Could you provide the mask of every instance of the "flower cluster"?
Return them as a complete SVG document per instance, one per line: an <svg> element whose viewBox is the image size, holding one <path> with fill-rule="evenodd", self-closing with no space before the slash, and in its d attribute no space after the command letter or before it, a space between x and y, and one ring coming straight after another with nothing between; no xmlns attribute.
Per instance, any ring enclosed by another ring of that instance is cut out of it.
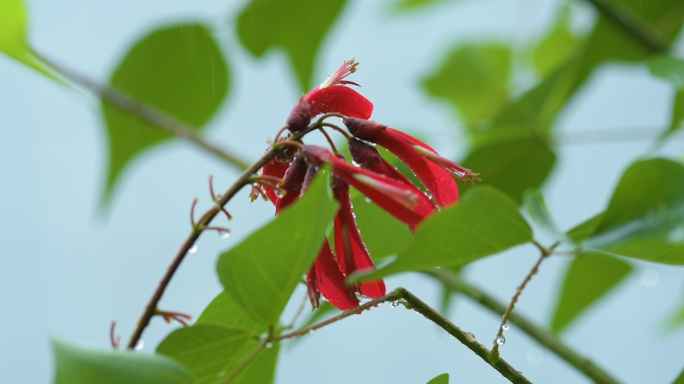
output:
<svg viewBox="0 0 684 384"><path fill-rule="evenodd" d="M321 295L335 306L343 310L351 309L359 305L359 295L371 298L381 297L387 292L383 280L347 285L344 280L352 273L374 269L374 264L357 225L350 197L350 187L354 187L374 203L414 230L423 221L440 208L456 204L459 196L455 179L471 182L478 179L476 174L443 157L424 143L402 132L368 120L373 112L373 104L347 85L358 85L344 79L356 70L358 64L351 59L322 84L304 95L293 109L287 120L287 128L294 133L303 131L309 127L313 118L321 114L330 114L340 117L350 133L347 137L349 150L355 164L350 163L333 147L333 152L326 148L297 142L264 166L261 171L262 178L283 180L277 185L266 182L256 187L275 205L277 214L304 194L309 183L323 164L330 164L333 174L331 186L335 199L341 204L333 225L334 251L326 238L314 264L307 274L308 295L314 308L319 307ZM381 156L374 144L384 147L408 166L429 193L424 193ZM339 128L319 120L317 128L322 130L324 126Z"/></svg>

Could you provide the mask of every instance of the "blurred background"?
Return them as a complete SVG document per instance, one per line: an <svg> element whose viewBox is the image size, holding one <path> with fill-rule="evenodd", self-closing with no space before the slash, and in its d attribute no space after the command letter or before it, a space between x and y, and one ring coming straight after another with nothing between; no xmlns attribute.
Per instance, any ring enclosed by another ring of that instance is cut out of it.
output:
<svg viewBox="0 0 684 384"><path fill-rule="evenodd" d="M170 0L96 2L80 0L28 1L30 42L38 53L99 83L107 85L131 47L153 31L170 26L202 24L209 30L226 62L227 73L219 72L219 88L206 100L216 106L211 119L196 118L206 139L250 163L261 155L302 93L331 74L345 60L356 58L361 64L351 80L364 86L359 91L375 104L374 120L419 136L449 158L464 160L477 172L478 157L494 158L520 137L492 138L481 129L496 113L542 83L566 91L541 93L528 107L545 133L523 152L542 153L525 159L506 160L499 187L512 179L520 182L507 191L519 201L523 189L541 186L549 209L560 228L566 231L604 209L622 172L637 158L655 155L681 159L684 155L684 134L674 133L662 146L654 146L655 139L671 125L674 87L650 74L642 48L629 51L623 40L593 38L601 16L588 1L533 0L337 1L339 12L301 14L296 1L276 11L276 18L284 23L310 20L321 44L301 41L302 51L287 52L300 41L274 23L271 35L287 35L280 47L272 46L268 36L251 37L264 21L248 14L266 1ZM1 54L0 57L0 306L0 383L47 383L53 376L50 338L107 348L112 319L125 342L175 252L190 231L188 216L192 198L199 197L199 213L211 207L207 179L213 173L217 190L225 190L240 172L186 141L174 138L123 160L112 177L111 142L98 99L54 81ZM446 333L413 312L385 305L321 330L283 348L276 373L276 383L422 383L447 371L453 383L505 383L505 379ZM684 332L670 321L682 303L684 278L681 268L634 261L635 272L563 331L561 338L626 383L670 383L684 367ZM222 290L215 273L216 256L273 217L273 206L260 200L250 204L246 189L227 206L235 220L219 222L233 230L228 240L206 232L173 279L159 307L197 315ZM523 246L472 264L463 272L466 279L506 303L539 256L533 246ZM501 355L535 383L587 383L587 379L513 326ZM546 261L515 309L543 326L549 326L569 258L556 256ZM451 320L489 347L501 318L465 299L454 298L448 314ZM419 274L404 274L387 279L388 289L403 285L434 306L440 306L441 286ZM143 351L150 352L175 327L155 318L145 333ZM682 56L681 21L665 33L673 42L669 52ZM570 85L548 82L579 56ZM284 316L288 320L305 292L300 286ZM667 1L644 2L645 12ZM315 133L307 142L324 142ZM488 150L472 155L479 144ZM583 50L589 40L595 51Z"/></svg>

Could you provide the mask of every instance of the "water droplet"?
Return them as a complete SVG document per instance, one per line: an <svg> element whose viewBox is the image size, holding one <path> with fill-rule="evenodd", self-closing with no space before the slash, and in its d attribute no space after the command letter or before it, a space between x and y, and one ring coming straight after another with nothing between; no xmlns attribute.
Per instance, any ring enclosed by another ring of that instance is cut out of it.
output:
<svg viewBox="0 0 684 384"><path fill-rule="evenodd" d="M197 252L198 248L198 247L196 244L192 246L188 251L188 253L193 254Z"/></svg>
<svg viewBox="0 0 684 384"><path fill-rule="evenodd" d="M527 351L526 356L526 360L529 365L533 367L540 366L543 361L545 357L545 351L540 349L534 348L532 348Z"/></svg>
<svg viewBox="0 0 684 384"><path fill-rule="evenodd" d="M224 231L220 233L220 238L223 239L228 239L230 237L230 233Z"/></svg>
<svg viewBox="0 0 684 384"><path fill-rule="evenodd" d="M405 301L404 299L400 299L395 301L390 302L390 306L393 308L395 308L405 303Z"/></svg>
<svg viewBox="0 0 684 384"><path fill-rule="evenodd" d="M368 197L366 197L365 200L366 203L370 203L371 201L372 200Z"/></svg>
<svg viewBox="0 0 684 384"><path fill-rule="evenodd" d="M500 346L504 345L506 341L505 337L502 335L500 336L498 336L496 340L496 344Z"/></svg>
<svg viewBox="0 0 684 384"><path fill-rule="evenodd" d="M471 342L475 342L476 341L476 337L473 333L469 332L466 332L465 335L467 339Z"/></svg>
<svg viewBox="0 0 684 384"><path fill-rule="evenodd" d="M453 339L455 338L455 336L451 334L449 334L449 337Z"/></svg>
<svg viewBox="0 0 684 384"><path fill-rule="evenodd" d="M314 329L310 329L308 332L308 334L313 334L315 330Z"/></svg>
<svg viewBox="0 0 684 384"><path fill-rule="evenodd" d="M269 342L265 344L265 347L268 349L272 348L273 344L272 342Z"/></svg>
<svg viewBox="0 0 684 384"><path fill-rule="evenodd" d="M144 342L143 340L139 340L136 344L134 348L134 350L139 351L143 349L144 347Z"/></svg>
<svg viewBox="0 0 684 384"><path fill-rule="evenodd" d="M508 321L506 322L502 325L501 324L501 329L505 331L509 330L510 329L510 325Z"/></svg>
<svg viewBox="0 0 684 384"><path fill-rule="evenodd" d="M653 287L657 285L659 281L659 273L657 270L650 268L646 268L648 269L643 270L640 277L641 279L642 284L647 287Z"/></svg>

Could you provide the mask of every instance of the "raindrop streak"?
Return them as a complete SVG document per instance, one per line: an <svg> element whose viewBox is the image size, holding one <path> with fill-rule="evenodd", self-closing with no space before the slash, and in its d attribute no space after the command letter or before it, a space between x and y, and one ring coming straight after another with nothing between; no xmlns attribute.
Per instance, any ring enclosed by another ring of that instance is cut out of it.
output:
<svg viewBox="0 0 684 384"><path fill-rule="evenodd" d="M650 268L646 268L648 269L643 270L640 277L641 279L642 284L647 287L653 287L657 285L659 281L659 274L657 270Z"/></svg>
<svg viewBox="0 0 684 384"><path fill-rule="evenodd" d="M506 331L510 329L510 325L508 321L502 325L501 328L502 330Z"/></svg>
<svg viewBox="0 0 684 384"><path fill-rule="evenodd" d="M136 344L134 348L134 350L139 351L143 349L144 347L144 342L143 340L139 340Z"/></svg>
<svg viewBox="0 0 684 384"><path fill-rule="evenodd" d="M228 232L223 232L220 234L220 238L223 239L228 239L230 237L230 233Z"/></svg>
<svg viewBox="0 0 684 384"><path fill-rule="evenodd" d="M476 337L473 333L469 332L466 332L465 335L467 339L471 342L475 342L476 341Z"/></svg>
<svg viewBox="0 0 684 384"><path fill-rule="evenodd" d="M198 248L198 247L196 244L192 246L188 251L188 253L193 254L197 252Z"/></svg>
<svg viewBox="0 0 684 384"><path fill-rule="evenodd" d="M502 335L500 336L498 336L496 340L496 344L500 346L504 345L506 341L505 337Z"/></svg>

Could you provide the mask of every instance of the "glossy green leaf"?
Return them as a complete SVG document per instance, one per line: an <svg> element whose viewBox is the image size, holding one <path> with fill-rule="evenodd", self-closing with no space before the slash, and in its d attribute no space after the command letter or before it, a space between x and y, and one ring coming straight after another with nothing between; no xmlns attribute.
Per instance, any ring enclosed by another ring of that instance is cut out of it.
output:
<svg viewBox="0 0 684 384"><path fill-rule="evenodd" d="M358 195L352 199L356 220L364 241L369 251L371 256L376 263L381 260L389 256L395 255L406 249L413 240L413 236L407 226L376 205L366 201L364 195Z"/></svg>
<svg viewBox="0 0 684 384"><path fill-rule="evenodd" d="M481 181L477 185L490 185L501 190L513 198L518 204L522 203L524 192L530 189L537 189L541 187L553 168L557 156L550 147L539 140L531 139L520 139L518 140L500 142L474 149L462 163L463 166L480 174ZM474 187L466 184L460 187L464 192Z"/></svg>
<svg viewBox="0 0 684 384"><path fill-rule="evenodd" d="M470 123L477 123L492 117L503 107L508 97L508 83L510 75L511 58L508 47L501 45L491 44L487 45L472 45L460 47L453 50L437 70L424 81L423 85L426 92L432 96L450 102L465 122Z"/></svg>
<svg viewBox="0 0 684 384"><path fill-rule="evenodd" d="M266 327L255 322L245 311L241 306L237 304L229 294L224 291L217 296L202 313L195 324L212 324L224 326L230 328L243 330L259 335L267 331Z"/></svg>
<svg viewBox="0 0 684 384"><path fill-rule="evenodd" d="M534 50L533 57L534 66L536 70L540 75L545 76L557 68L568 59L573 52L575 52L579 44L579 39L570 31L569 18L570 14L568 6L562 10L560 17L547 36L542 39Z"/></svg>
<svg viewBox="0 0 684 384"><path fill-rule="evenodd" d="M228 294L258 323L265 326L273 325L277 322L292 293L306 271L310 268L318 254L325 238L326 229L337 210L337 204L332 201L327 192L327 178L320 174L312 183L305 195L298 203L283 211L272 221L220 256L217 267L219 277Z"/></svg>
<svg viewBox="0 0 684 384"><path fill-rule="evenodd" d="M552 236L557 240L565 239L565 236L555 223L547 207L543 196L540 192L535 190L536 191L528 191L524 196L524 203L523 207L529 216L543 231Z"/></svg>
<svg viewBox="0 0 684 384"><path fill-rule="evenodd" d="M632 266L621 259L598 252L585 252L574 259L569 267L564 280L558 303L552 319L551 327L554 332L559 332L563 330L583 312L617 286L632 270Z"/></svg>
<svg viewBox="0 0 684 384"><path fill-rule="evenodd" d="M186 24L156 30L136 43L116 69L110 81L111 85L135 98L170 114L197 129L206 124L222 103L228 91L228 68L225 60L210 32L202 25ZM108 134L110 150L108 174L104 202L109 200L115 183L126 166L136 157L154 145L172 137L170 133L162 130L147 121L120 109L107 102L103 102L102 106Z"/></svg>
<svg viewBox="0 0 684 384"><path fill-rule="evenodd" d="M54 79L54 75L48 70L46 65L33 54L27 40L28 19L26 7L22 0L0 0L0 32L0 51L38 71Z"/></svg>
<svg viewBox="0 0 684 384"><path fill-rule="evenodd" d="M434 378L427 383L428 384L449 384L449 374L445 373Z"/></svg>
<svg viewBox="0 0 684 384"><path fill-rule="evenodd" d="M193 377L187 369L175 361L163 356L125 351L101 350L74 346L54 339L52 345L56 361L55 384L190 384L194 383Z"/></svg>
<svg viewBox="0 0 684 384"><path fill-rule="evenodd" d="M407 250L399 255L396 261L373 273L363 275L362 279L369 279L405 271L418 271L438 267L460 266L524 243L532 241L532 230L519 212L515 202L503 193L491 187L477 187L465 193L457 205L438 212L419 226L415 236L415 240Z"/></svg>
<svg viewBox="0 0 684 384"><path fill-rule="evenodd" d="M248 332L211 324L200 324L189 327L185 327L175 330L164 339L157 348L157 352L172 358L185 366L194 376L197 384L207 384L216 382L217 380L230 374L258 347L260 341Z"/></svg>
<svg viewBox="0 0 684 384"><path fill-rule="evenodd" d="M668 56L660 56L649 60L648 65L650 70L653 75L669 82L678 90L684 90L684 60Z"/></svg>
<svg viewBox="0 0 684 384"><path fill-rule="evenodd" d="M270 48L279 47L287 53L297 75L302 91L306 93L312 86L312 76L317 52L323 40L345 5L346 0L328 0L324 1L312 0L252 0L241 13L237 20L237 29L239 38L243 45L253 54L258 57L262 57Z"/></svg>
<svg viewBox="0 0 684 384"><path fill-rule="evenodd" d="M572 230L568 235L587 249L597 249L619 255L667 264L684 265L684 165L664 159L651 159L637 162L628 168L620 180L607 209L603 214L593 218Z"/></svg>

